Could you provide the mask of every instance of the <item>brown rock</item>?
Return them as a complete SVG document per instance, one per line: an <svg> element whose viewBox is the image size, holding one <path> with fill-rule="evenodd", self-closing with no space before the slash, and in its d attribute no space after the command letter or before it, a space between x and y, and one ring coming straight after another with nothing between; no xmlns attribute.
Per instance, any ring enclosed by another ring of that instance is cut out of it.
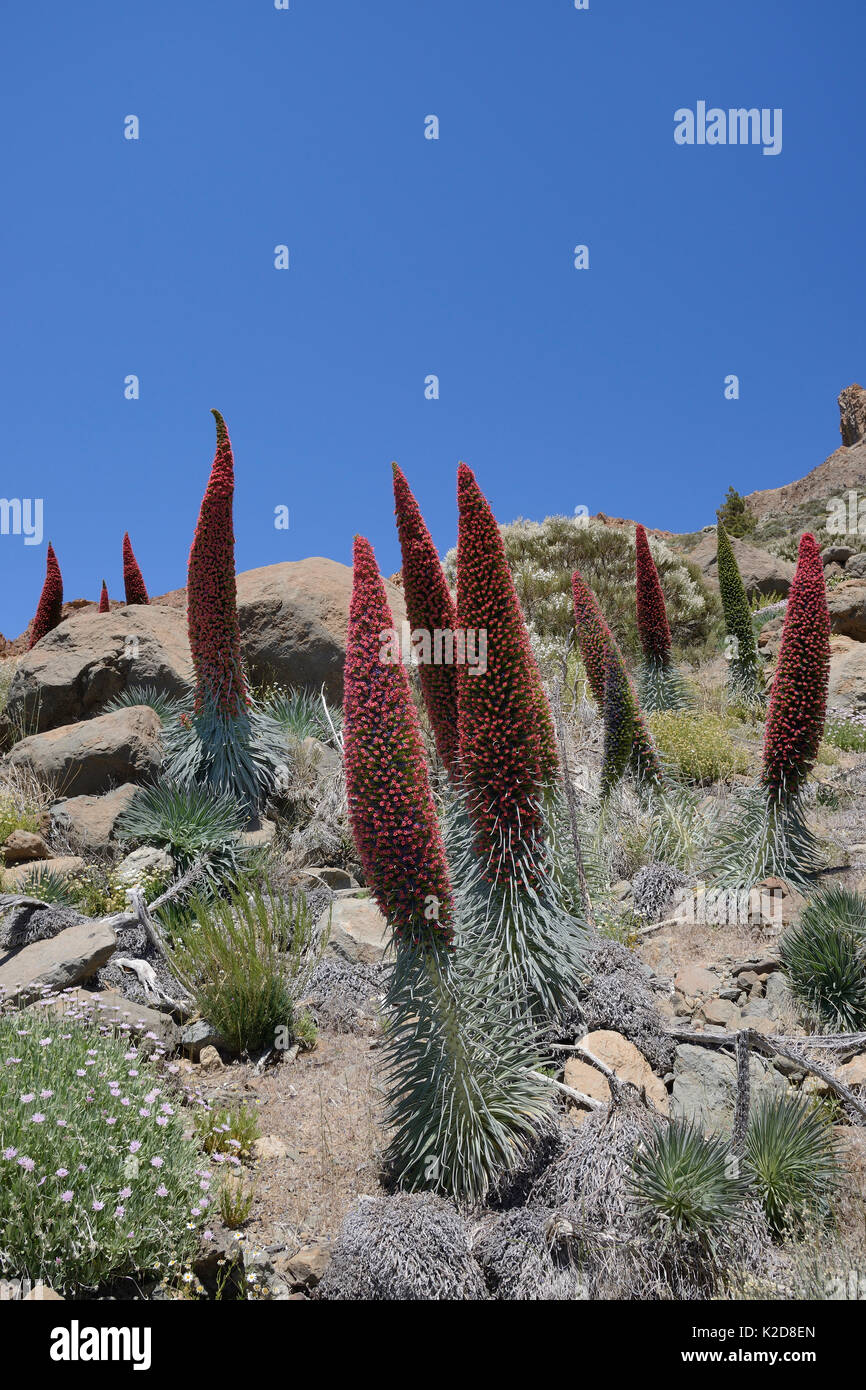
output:
<svg viewBox="0 0 866 1390"><path fill-rule="evenodd" d="M366 898L346 898L335 900L323 914L319 925L324 927L330 914L331 926L327 953L357 963L374 964L382 961L390 938L386 920L372 899Z"/></svg>
<svg viewBox="0 0 866 1390"><path fill-rule="evenodd" d="M202 1070L207 1071L216 1071L222 1069L224 1065L219 1053L215 1047L211 1045L207 1045L201 1049L199 1056L199 1063Z"/></svg>
<svg viewBox="0 0 866 1390"><path fill-rule="evenodd" d="M330 1261L331 1255L331 1244L324 1242L315 1242L304 1247L286 1263L286 1273L292 1284L310 1287L318 1284Z"/></svg>
<svg viewBox="0 0 866 1390"><path fill-rule="evenodd" d="M732 1001L719 998L714 998L704 1003L701 1009L704 1019L707 1024L728 1028L732 1027L739 1018L739 1011Z"/></svg>
<svg viewBox="0 0 866 1390"><path fill-rule="evenodd" d="M836 636L831 639L831 652L829 694L829 704L856 713L866 710L866 644L847 637Z"/></svg>
<svg viewBox="0 0 866 1390"><path fill-rule="evenodd" d="M7 838L3 845L3 854L6 865L12 865L50 859L52 856L41 835L20 829L15 829Z"/></svg>
<svg viewBox="0 0 866 1390"><path fill-rule="evenodd" d="M46 989L59 992L89 977L108 961L115 949L116 939L114 931L100 921L86 921L64 929L54 937L36 942L13 951L0 954L0 995L17 1000L21 1006Z"/></svg>
<svg viewBox="0 0 866 1390"><path fill-rule="evenodd" d="M15 892L30 881L32 888L35 884L35 896L38 896L38 879L45 873L50 873L53 877L68 878L80 872L85 866L85 860L78 856L59 856L48 860L31 862L5 869L3 875L4 884Z"/></svg>
<svg viewBox="0 0 866 1390"><path fill-rule="evenodd" d="M590 1052L607 1066L622 1080L645 1090L648 1098L662 1113L667 1114L669 1099L663 1083L653 1072L646 1059L636 1046L617 1032L610 1030L597 1030L587 1035L582 1041ZM564 1070L565 1084L607 1104L610 1099L609 1084L603 1074L577 1054L568 1058Z"/></svg>
<svg viewBox="0 0 866 1390"><path fill-rule="evenodd" d="M838 1072L839 1078L846 1086L851 1087L866 1086L866 1054L860 1054L843 1065Z"/></svg>
<svg viewBox="0 0 866 1390"><path fill-rule="evenodd" d="M9 691L7 714L12 720L37 732L86 718L101 710L107 701L130 686L148 684L170 695L182 695L193 679L185 612L152 604L124 606L108 614L99 614L91 608L73 615L39 641L35 648L21 657Z"/></svg>
<svg viewBox="0 0 866 1390"><path fill-rule="evenodd" d="M53 825L83 849L105 849L114 841L116 823L120 816L129 806L138 788L130 782L102 795L82 795L66 799L56 803L50 808Z"/></svg>
<svg viewBox="0 0 866 1390"><path fill-rule="evenodd" d="M692 997L703 995L715 995L720 985L720 978L710 971L698 966L688 965L678 971L674 981L675 987L683 996Z"/></svg>
<svg viewBox="0 0 866 1390"><path fill-rule="evenodd" d="M828 609L830 613L832 632L849 637L861 642L866 641L866 581L858 578L845 580L829 591L827 597Z"/></svg>
<svg viewBox="0 0 866 1390"><path fill-rule="evenodd" d="M789 590L795 567L792 563L739 538L731 538L731 542L748 595L761 594L767 596L775 594L786 596ZM689 554L688 559L700 567L707 582L718 589L717 556L717 538L714 530L707 534Z"/></svg>
<svg viewBox="0 0 866 1390"><path fill-rule="evenodd" d="M288 1147L279 1136L267 1135L256 1139L252 1145L252 1153L255 1158L260 1160L273 1159L282 1159L290 1156Z"/></svg>
<svg viewBox="0 0 866 1390"><path fill-rule="evenodd" d="M161 723L155 711L147 706L134 706L78 723L59 727L27 738L16 744L8 756L11 765L30 768L41 782L55 787L60 791L90 794L106 792L113 784L148 780L158 772L161 761Z"/></svg>

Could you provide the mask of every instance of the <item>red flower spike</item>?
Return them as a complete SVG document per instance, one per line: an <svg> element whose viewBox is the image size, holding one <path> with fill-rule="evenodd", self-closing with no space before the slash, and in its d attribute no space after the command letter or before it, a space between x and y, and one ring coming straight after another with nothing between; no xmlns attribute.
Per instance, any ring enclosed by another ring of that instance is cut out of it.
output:
<svg viewBox="0 0 866 1390"><path fill-rule="evenodd" d="M367 883L397 937L429 946L451 946L453 899L444 848L428 778L420 727L405 669L399 659L393 662L387 636L393 629L393 619L371 545L359 535L354 541L354 566L344 678L344 757L350 822Z"/></svg>
<svg viewBox="0 0 866 1390"><path fill-rule="evenodd" d="M150 604L149 596L127 532L123 539L123 566L125 601L127 605Z"/></svg>
<svg viewBox="0 0 866 1390"><path fill-rule="evenodd" d="M100 598L98 608L98 613L108 613L111 611L109 597L107 587L103 579Z"/></svg>
<svg viewBox="0 0 866 1390"><path fill-rule="evenodd" d="M635 533L636 555L636 598L638 631L644 654L648 661L667 666L671 661L671 636L662 588L643 525L637 524Z"/></svg>
<svg viewBox="0 0 866 1390"><path fill-rule="evenodd" d="M216 452L189 558L188 571L188 630L192 658L197 677L196 713L207 703L232 719L244 711L248 703L246 687L241 665L240 634L237 614L232 510L234 486L234 463L229 436L223 417L214 409L217 434Z"/></svg>
<svg viewBox="0 0 866 1390"><path fill-rule="evenodd" d="M576 569L572 576L573 603L578 644L591 691L600 711L604 712L609 654L625 674L626 668L619 647L599 607L595 595ZM638 775L658 784L664 781L660 763L636 695L632 688L634 716L633 766Z"/></svg>
<svg viewBox="0 0 866 1390"><path fill-rule="evenodd" d="M416 501L400 468L395 462L392 466L397 528L401 546L403 588L411 631L427 631L430 636L432 656L435 657L434 632L452 633L452 643L457 629L457 613L436 549ZM432 661L418 666L421 689L439 755L449 773L456 777L458 760L458 703L457 668L453 661L449 663Z"/></svg>
<svg viewBox="0 0 866 1390"><path fill-rule="evenodd" d="M505 554L498 525L468 466L461 463L458 470L459 521L457 571L457 606L459 627L486 632L487 666L485 674L474 674L465 666L458 667L460 766L482 861L498 866L488 874L492 880L524 875L518 864L521 844L530 852L543 833L540 797L559 772L552 719ZM511 846L511 857L500 858L503 844Z"/></svg>
<svg viewBox="0 0 866 1390"><path fill-rule="evenodd" d="M46 575L36 613L32 622L28 649L32 649L40 639L59 624L62 616L63 590L61 573L53 547L49 541L47 548L46 565Z"/></svg>
<svg viewBox="0 0 866 1390"><path fill-rule="evenodd" d="M800 539L797 568L789 592L779 657L773 682L765 730L762 780L774 797L781 799L797 793L802 787L815 760L824 731L830 662L830 625L822 558L814 536L806 532Z"/></svg>

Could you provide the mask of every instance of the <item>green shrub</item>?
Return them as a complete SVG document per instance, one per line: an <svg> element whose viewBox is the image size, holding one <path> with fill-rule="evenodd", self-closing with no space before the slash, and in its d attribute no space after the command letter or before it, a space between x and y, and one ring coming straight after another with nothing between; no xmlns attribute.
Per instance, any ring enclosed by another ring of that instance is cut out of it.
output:
<svg viewBox="0 0 866 1390"><path fill-rule="evenodd" d="M577 568L594 594L625 656L635 659L640 655L634 594L636 555L634 528L608 526L598 520L553 516L540 523L521 520L500 527L507 558L537 655L550 669L560 670L573 636L574 620L570 577ZM699 569L653 536L649 544L662 584L675 650L686 657L704 650L710 637L720 625L721 611L718 598L708 590ZM453 584L456 571L456 549L445 557L446 575Z"/></svg>
<svg viewBox="0 0 866 1390"><path fill-rule="evenodd" d="M180 1103L162 1068L142 1056L136 1043L79 1019L71 1008L63 1015L18 1012L0 1015L0 1167L0 1276L41 1280L70 1297L122 1275L149 1272L169 1258L185 1259L193 1249L210 1201L202 1149L185 1137Z"/></svg>
<svg viewBox="0 0 866 1390"><path fill-rule="evenodd" d="M751 1192L747 1178L735 1174L729 1162L728 1146L722 1138L705 1139L697 1126L680 1119L658 1129L634 1152L630 1185L633 1198L642 1211L653 1234L661 1243L698 1241L710 1251L716 1238L722 1235L741 1215L741 1205Z"/></svg>
<svg viewBox="0 0 866 1390"><path fill-rule="evenodd" d="M205 786L183 785L164 779L153 786L139 790L131 804L118 820L117 831L120 838L166 849L170 852L179 871L183 873L199 859L204 860L206 877L211 888L237 883L243 874L246 857L238 839L247 819L246 812L230 794L217 792Z"/></svg>
<svg viewBox="0 0 866 1390"><path fill-rule="evenodd" d="M661 756L675 766L686 780L701 784L709 783L738 774L746 774L749 769L748 752L732 740L727 720L714 714L689 711L659 711L649 717L651 731Z"/></svg>
<svg viewBox="0 0 866 1390"><path fill-rule="evenodd" d="M843 751L866 752L866 716L832 708L828 713L823 739L834 747Z"/></svg>
<svg viewBox="0 0 866 1390"><path fill-rule="evenodd" d="M0 844L4 843L11 833L19 829L34 833L38 832L40 828L40 814L38 810L23 810L17 807L13 799L5 796L0 798Z"/></svg>
<svg viewBox="0 0 866 1390"><path fill-rule="evenodd" d="M859 892L835 886L821 892L807 903L797 924L788 929L780 943L782 969L793 997L816 1016L828 1031L866 1031L866 898Z"/></svg>
<svg viewBox="0 0 866 1390"><path fill-rule="evenodd" d="M206 1153L243 1158L249 1157L254 1143L261 1133L255 1108L244 1104L227 1107L208 1107L198 1112L196 1126L198 1134Z"/></svg>
<svg viewBox="0 0 866 1390"><path fill-rule="evenodd" d="M828 1214L830 1194L836 1181L838 1169L831 1125L824 1116L795 1095L764 1097L753 1114L747 1131L745 1156L770 1226L779 1235L801 1225L807 1217Z"/></svg>
<svg viewBox="0 0 866 1390"><path fill-rule="evenodd" d="M733 486L729 486L724 502L717 512L718 519L724 527L728 535L738 537L749 535L755 530L756 518L749 508L745 499Z"/></svg>
<svg viewBox="0 0 866 1390"><path fill-rule="evenodd" d="M294 1001L301 994L320 952L306 899L301 895L293 902L266 896L259 890L235 894L229 899L192 903L192 922L172 949L173 970L192 995L199 1010L234 1053L251 1053L276 1044L282 1029L287 1039L294 1034Z"/></svg>
<svg viewBox="0 0 866 1390"><path fill-rule="evenodd" d="M150 684L129 687L111 699L105 706L105 712L112 712L135 706L148 706L156 712L164 727L173 723L188 705L188 700L170 695Z"/></svg>

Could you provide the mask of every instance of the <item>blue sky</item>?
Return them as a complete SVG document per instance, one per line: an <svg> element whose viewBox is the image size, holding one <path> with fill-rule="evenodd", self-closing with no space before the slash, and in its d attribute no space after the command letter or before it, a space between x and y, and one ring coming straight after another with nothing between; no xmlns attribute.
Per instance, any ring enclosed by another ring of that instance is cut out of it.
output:
<svg viewBox="0 0 866 1390"><path fill-rule="evenodd" d="M0 631L15 636L35 610L49 537L57 549L68 597L122 596L121 537L128 528L151 593L180 586L213 450L212 405L224 412L235 447L237 569L321 554L349 563L354 532L370 537L385 574L398 568L389 461L401 462L442 550L455 541L455 465L467 460L502 520L589 508L683 531L710 522L729 482L746 491L801 477L840 443L835 395L866 374L862 262L865 8L861 0L662 0L591 0L588 12L564 0L295 0L282 12L269 0L148 0L147 4L8 5L1 21L4 216L0 228L3 323L0 370L6 497L44 498L44 543L0 535ZM677 147L673 112L703 100L720 107L783 108L783 150L773 158L757 147ZM574 245L589 245L590 269L574 270ZM289 245L290 270L274 269L274 246ZM724 400L724 378L739 375L740 400ZM140 140L124 140L124 117L139 116ZM290 508L290 530L273 528L276 506ZM439 141L424 139L425 116L439 117ZM127 375L140 377L140 399L123 398ZM439 376L440 399L424 399L427 375Z"/></svg>

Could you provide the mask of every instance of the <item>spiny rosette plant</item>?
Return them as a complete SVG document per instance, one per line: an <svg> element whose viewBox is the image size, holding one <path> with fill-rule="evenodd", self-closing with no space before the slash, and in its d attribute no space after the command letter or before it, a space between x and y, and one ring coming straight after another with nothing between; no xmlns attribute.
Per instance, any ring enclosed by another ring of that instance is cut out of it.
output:
<svg viewBox="0 0 866 1390"><path fill-rule="evenodd" d="M625 664L618 645L591 591L578 570L572 573L572 591L574 615L578 645L589 685L600 711L604 711L607 654L619 665L623 678L627 679ZM632 701L634 707L631 767L638 780L659 787L664 783L663 771L648 728L633 690Z"/></svg>
<svg viewBox="0 0 866 1390"><path fill-rule="evenodd" d="M228 432L222 416L214 410L217 434L216 452L189 558L188 575L188 631L196 682L192 707L164 732L168 776L184 784L201 783L234 795L254 815L273 786L283 759L283 740L278 725L250 699L242 666L236 596L233 519L234 463Z"/></svg>
<svg viewBox="0 0 866 1390"><path fill-rule="evenodd" d="M636 604L638 631L643 653L639 683L641 702L646 711L685 708L689 702L687 689L681 673L673 661L670 630L662 587L644 527L638 523L635 533L636 557Z"/></svg>
<svg viewBox="0 0 866 1390"><path fill-rule="evenodd" d="M427 632L432 647L435 633L450 634L453 643L458 627L456 609L436 550L417 503L400 468L393 463L393 476L396 518L402 557L402 578L408 618L412 632ZM454 662L437 662L432 659L421 663L418 668L421 688L439 756L452 777L457 776L458 754L458 722L457 667Z"/></svg>
<svg viewBox="0 0 866 1390"><path fill-rule="evenodd" d="M830 625L821 555L814 537L808 532L801 537L798 562L789 595L780 650L765 727L762 771L758 787L748 793L720 833L711 867L718 878L742 884L752 884L771 874L797 884L805 883L822 862L820 847L804 816L802 792L818 752L824 728L830 661L829 641Z"/></svg>
<svg viewBox="0 0 866 1390"><path fill-rule="evenodd" d="M387 1065L391 1138L386 1164L398 1185L411 1189L427 1187L471 1203L482 1199L494 1175L516 1164L548 1102L530 1074L535 1060L522 1028L474 970L462 964L454 947L454 898L425 763L419 723L402 662L382 660L381 634L394 624L372 548L363 537L356 537L346 656L343 743L350 821L367 883L393 931L395 958L388 985Z"/></svg>
<svg viewBox="0 0 866 1390"><path fill-rule="evenodd" d="M466 666L458 669L458 689L461 787L465 817L454 816L449 837L460 868L460 896L465 930L479 952L485 952L490 971L514 997L515 1004L548 1016L567 1007L574 994L584 932L581 924L569 913L563 886L567 880L555 860L566 844L556 845L554 834L561 792L555 729L494 516L470 469L461 463L458 473L457 611L460 627L486 633L487 671L470 674Z"/></svg>
<svg viewBox="0 0 866 1390"><path fill-rule="evenodd" d="M49 541L47 548L46 574L37 610L33 620L30 632L29 649L33 648L39 640L60 623L62 615L63 595L62 576L53 547Z"/></svg>
<svg viewBox="0 0 866 1390"><path fill-rule="evenodd" d="M148 594L141 571L134 554L128 531L123 537L123 567L125 599L127 605L146 605L150 603Z"/></svg>
<svg viewBox="0 0 866 1390"><path fill-rule="evenodd" d="M763 702L764 692L761 664L750 606L730 539L720 519L717 525L717 569L728 644L729 673L728 682L731 697L739 703L747 705L759 705Z"/></svg>
<svg viewBox="0 0 866 1390"><path fill-rule="evenodd" d="M110 613L110 601L106 583L103 579L98 607L98 613Z"/></svg>
<svg viewBox="0 0 866 1390"><path fill-rule="evenodd" d="M0 1216L0 1276L41 1281L68 1297L85 1296L121 1275L149 1275L173 1260L183 1267L208 1225L212 1162L186 1133L182 1093L156 1057L147 1058L155 1042L100 1022L97 1012L70 995L57 1012L23 1011L0 1014Z"/></svg>

